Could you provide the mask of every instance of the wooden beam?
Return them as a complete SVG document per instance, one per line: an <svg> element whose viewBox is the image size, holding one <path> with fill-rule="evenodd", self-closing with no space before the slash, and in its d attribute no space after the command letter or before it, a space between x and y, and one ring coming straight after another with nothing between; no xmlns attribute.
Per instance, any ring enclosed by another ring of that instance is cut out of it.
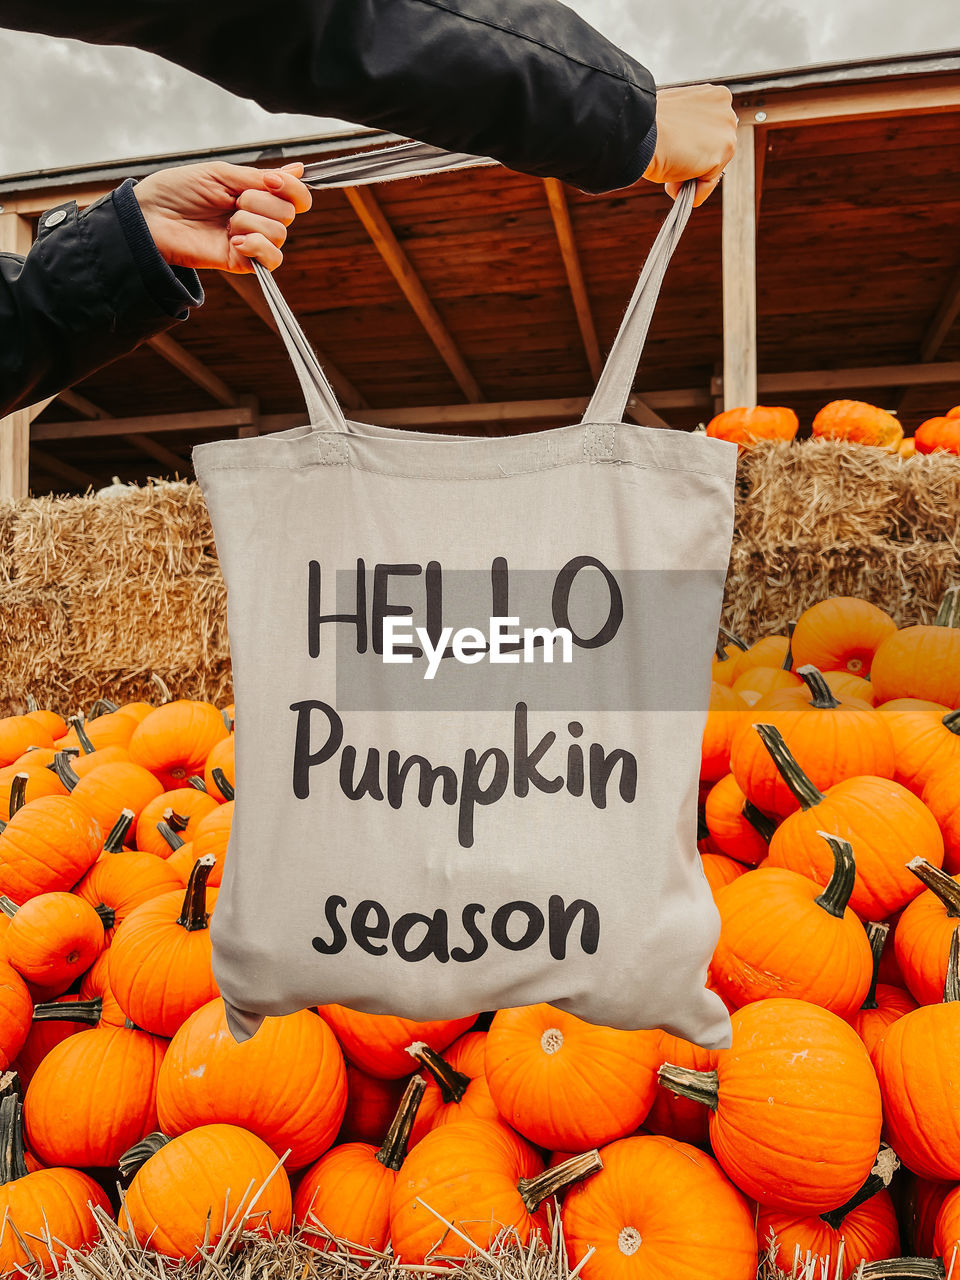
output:
<svg viewBox="0 0 960 1280"><path fill-rule="evenodd" d="M958 271L948 285L922 342L920 352L920 359L924 362L933 361L960 315L960 271Z"/></svg>
<svg viewBox="0 0 960 1280"><path fill-rule="evenodd" d="M58 393L58 399L66 406L73 409L84 417L89 418L98 418L111 416L107 412L72 389L65 389Z"/></svg>
<svg viewBox="0 0 960 1280"><path fill-rule="evenodd" d="M769 128L789 127L794 125L841 121L859 118L901 117L910 114L933 114L960 110L960 84L955 77L946 78L914 79L904 82L886 80L867 85L844 85L780 92L773 90L762 93L746 94L734 101L744 123L763 123Z"/></svg>
<svg viewBox="0 0 960 1280"><path fill-rule="evenodd" d="M755 174L754 178L755 192L755 224L758 228L762 197L763 183L767 154L772 144L768 142L767 130L765 126L759 125L754 127L755 141Z"/></svg>
<svg viewBox="0 0 960 1280"><path fill-rule="evenodd" d="M467 365L453 337L442 320L418 275L398 241L371 188L365 187L343 187L346 197L442 358L469 403L477 403L485 399L479 386Z"/></svg>
<svg viewBox="0 0 960 1280"><path fill-rule="evenodd" d="M757 404L757 316L755 143L753 126L741 124L738 130L738 145L736 154L726 169L722 185L723 366L723 396L725 409L743 406L752 407Z"/></svg>
<svg viewBox="0 0 960 1280"><path fill-rule="evenodd" d="M960 384L960 361L924 364L894 365L759 374L758 387L761 392L796 392L841 390L848 388L949 385ZM722 391L722 379L714 378L711 389L716 393Z"/></svg>
<svg viewBox="0 0 960 1280"><path fill-rule="evenodd" d="M19 500L29 494L29 454L31 417L29 408L21 408L0 419L0 500ZM0 216L0 252L26 256L33 242L33 230L28 220L16 212L2 212Z"/></svg>
<svg viewBox="0 0 960 1280"><path fill-rule="evenodd" d="M49 188L43 191L8 198L4 197L2 202L4 212L15 213L25 217L35 217L49 209L74 199L81 209L108 194L118 186L120 182L115 182L108 185L102 183L63 188Z"/></svg>
<svg viewBox="0 0 960 1280"><path fill-rule="evenodd" d="M125 440L155 460L181 474L188 469L184 458L153 439L147 435L139 433L125 435Z"/></svg>
<svg viewBox="0 0 960 1280"><path fill-rule="evenodd" d="M205 390L219 403L225 406L233 406L239 402L239 398L221 378L214 371L204 364L167 333L161 333L147 340L147 345L186 377Z"/></svg>
<svg viewBox="0 0 960 1280"><path fill-rule="evenodd" d="M183 432L232 428L251 423L253 416L249 407L232 408L185 413L162 414L127 418L107 418L78 422L34 423L30 437L34 441L61 439L94 438L135 433L150 434L174 431Z"/></svg>
<svg viewBox="0 0 960 1280"><path fill-rule="evenodd" d="M549 207L589 367L594 382L599 380L602 369L600 349L564 188L561 182L553 178L545 178L544 184Z"/></svg>
<svg viewBox="0 0 960 1280"><path fill-rule="evenodd" d="M39 469L57 478L86 489L96 484L95 477L44 450L31 446L30 450L31 464L35 463Z"/></svg>
<svg viewBox="0 0 960 1280"><path fill-rule="evenodd" d="M221 277L228 283L258 317L279 336L279 329L261 289L252 273L240 274L229 272L220 272ZM321 365L339 399L346 408L363 409L367 407L367 401L353 384L333 363L330 359L314 347Z"/></svg>

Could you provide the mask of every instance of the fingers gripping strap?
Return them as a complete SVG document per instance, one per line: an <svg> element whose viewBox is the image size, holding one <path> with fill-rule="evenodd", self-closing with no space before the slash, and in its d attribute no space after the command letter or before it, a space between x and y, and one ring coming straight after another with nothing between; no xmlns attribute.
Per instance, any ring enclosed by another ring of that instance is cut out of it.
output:
<svg viewBox="0 0 960 1280"><path fill-rule="evenodd" d="M635 290L583 419L585 423L618 423L622 421L667 267L692 211L696 182L688 182L683 186L648 255Z"/></svg>

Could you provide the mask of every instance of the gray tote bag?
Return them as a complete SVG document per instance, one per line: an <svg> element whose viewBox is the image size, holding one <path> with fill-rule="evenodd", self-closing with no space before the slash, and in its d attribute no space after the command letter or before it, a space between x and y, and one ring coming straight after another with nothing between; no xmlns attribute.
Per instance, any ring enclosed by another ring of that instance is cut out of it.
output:
<svg viewBox="0 0 960 1280"><path fill-rule="evenodd" d="M228 591L228 621L238 718L234 822L211 931L214 969L236 1038L253 1035L263 1018L328 1003L420 1020L455 1018L490 1009L547 1002L592 1022L626 1029L661 1028L712 1049L730 1043L725 1006L704 984L720 925L696 846L699 758L732 528L736 446L703 436L622 422L664 272L692 208L689 187L675 203L654 243L584 419L567 427L505 437L464 437L376 427L346 420L309 343L270 274L256 270L300 381L309 413L305 426L272 435L202 444L193 453ZM488 162L413 145L310 167L315 185L348 185Z"/></svg>

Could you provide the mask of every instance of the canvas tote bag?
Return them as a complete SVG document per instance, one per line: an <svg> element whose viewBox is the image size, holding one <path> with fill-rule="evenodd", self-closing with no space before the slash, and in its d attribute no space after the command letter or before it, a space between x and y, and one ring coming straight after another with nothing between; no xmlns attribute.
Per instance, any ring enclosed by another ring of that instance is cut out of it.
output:
<svg viewBox="0 0 960 1280"><path fill-rule="evenodd" d="M228 622L238 714L235 813L223 880L211 925L214 970L236 1038L252 1036L263 1018L329 1002L426 1021L545 1001L593 1022L626 1029L659 1027L710 1048L729 1044L728 1012L704 982L720 925L696 847L699 756L732 529L736 447L724 441L622 422L663 275L692 207L691 188L676 201L654 244L584 419L567 427L510 437L466 437L387 429L346 420L309 343L269 273L256 271L304 391L309 422L278 434L199 445L192 456L209 510L228 594ZM489 162L412 145L309 167L314 185L342 185Z"/></svg>

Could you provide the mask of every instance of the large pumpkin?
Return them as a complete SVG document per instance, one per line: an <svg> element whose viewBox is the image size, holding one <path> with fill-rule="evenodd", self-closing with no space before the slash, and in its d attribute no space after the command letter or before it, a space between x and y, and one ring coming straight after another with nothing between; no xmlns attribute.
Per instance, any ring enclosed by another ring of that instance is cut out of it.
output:
<svg viewBox="0 0 960 1280"><path fill-rule="evenodd" d="M842 671L859 676L869 676L874 653L885 638L897 631L896 623L889 615L870 602L853 597L833 596L810 607L801 613L792 636L792 648L795 666L799 667L811 664L823 671Z"/></svg>
<svg viewBox="0 0 960 1280"><path fill-rule="evenodd" d="M216 998L195 1011L172 1037L158 1081L158 1114L161 1130L176 1135L200 1125L220 1122L239 1125L258 1135L280 1156L289 1151L285 1167L296 1170L316 1160L333 1142L342 1121L346 1103L346 1076L342 1055L330 1028L310 1010L264 1020L255 1037L238 1044L229 1031L222 1000Z"/></svg>
<svg viewBox="0 0 960 1280"><path fill-rule="evenodd" d="M80 779L71 792L71 797L84 808L106 833L111 829L125 809L131 809L137 816L150 801L162 794L162 786L148 770L136 764L116 763L103 765Z"/></svg>
<svg viewBox="0 0 960 1280"><path fill-rule="evenodd" d="M0 835L0 891L20 905L39 893L70 889L98 858L103 846L103 834L99 826L71 796L43 796L23 806L7 824Z"/></svg>
<svg viewBox="0 0 960 1280"><path fill-rule="evenodd" d="M637 1136L619 1140L601 1149L603 1169L573 1188L563 1198L562 1221L571 1265L584 1280L729 1280L756 1280L757 1250L752 1211L741 1193L731 1184L711 1158L695 1148L660 1136Z"/></svg>
<svg viewBox="0 0 960 1280"><path fill-rule="evenodd" d="M688 1071L668 1065L658 1072L662 1086L711 1107L710 1134L713 1151L726 1173L743 1192L766 1206L809 1214L823 1213L845 1204L862 1185L874 1164L880 1140L881 1106L879 1086L866 1049L852 1028L831 1012L803 1001L774 998L749 1005L732 1015L733 1047L719 1052L716 1072Z"/></svg>
<svg viewBox="0 0 960 1280"><path fill-rule="evenodd" d="M881 702L897 699L910 698L933 701L954 708L960 706L960 587L954 587L946 594L933 624L907 627L888 637L877 650L871 678Z"/></svg>
<svg viewBox="0 0 960 1280"><path fill-rule="evenodd" d="M485 1073L491 1096L504 1119L531 1141L549 1150L581 1151L629 1134L641 1124L649 1111L655 1096L658 1064L658 1034L654 1031L624 1031L590 1024L548 1004L497 1011L486 1040Z"/></svg>
<svg viewBox="0 0 960 1280"><path fill-rule="evenodd" d="M205 1125L166 1142L161 1134L143 1144L150 1157L139 1168L127 1190L119 1220L121 1227L130 1229L140 1244L173 1259L192 1259L205 1244L216 1245L228 1229L243 1223L243 1230L269 1237L290 1230L292 1207L289 1179L273 1151L252 1133L231 1124Z"/></svg>
<svg viewBox="0 0 960 1280"><path fill-rule="evenodd" d="M202 774L206 760L215 744L228 735L227 727L218 709L209 703L189 700L177 700L158 707L138 725L129 742L131 758L157 776L167 790L176 788L193 775Z"/></svg>
<svg viewBox="0 0 960 1280"><path fill-rule="evenodd" d="M112 912L114 925L106 930L106 942L111 943L116 930L133 910L161 894L182 889L182 883L176 873L161 859L152 854L128 851L124 852L106 850L104 854L77 884L74 893L94 907L104 906Z"/></svg>
<svg viewBox="0 0 960 1280"><path fill-rule="evenodd" d="M419 1022L392 1016L360 1013L339 1005L324 1005L317 1010L334 1032L347 1060L372 1076L388 1079L409 1075L414 1064L408 1050L415 1043L423 1042L440 1052L474 1024L475 1017L433 1022Z"/></svg>
<svg viewBox="0 0 960 1280"><path fill-rule="evenodd" d="M861 922L847 905L856 874L851 844L828 835L824 842L831 848L834 864L831 877L825 886L795 872L778 868L762 868L740 877L717 894L716 901L721 918L721 932L710 966L712 986L729 1006L735 1008L771 997L782 996L806 1000L846 1017L860 1007L870 987L873 955Z"/></svg>
<svg viewBox="0 0 960 1280"><path fill-rule="evenodd" d="M903 438L903 429L897 418L884 410L866 402L851 400L835 400L824 406L815 416L812 423L813 438L840 440L896 451Z"/></svg>

